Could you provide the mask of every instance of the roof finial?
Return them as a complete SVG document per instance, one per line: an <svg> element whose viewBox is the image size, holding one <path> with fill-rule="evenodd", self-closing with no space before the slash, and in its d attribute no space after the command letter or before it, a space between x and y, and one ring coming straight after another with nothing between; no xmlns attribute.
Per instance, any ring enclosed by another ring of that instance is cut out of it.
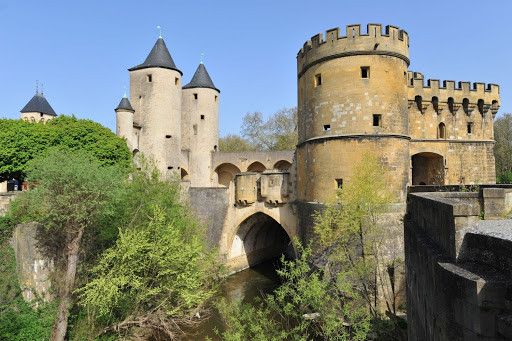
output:
<svg viewBox="0 0 512 341"><path fill-rule="evenodd" d="M40 94L39 93L39 82L40 81L36 80L36 95Z"/></svg>
<svg viewBox="0 0 512 341"><path fill-rule="evenodd" d="M204 64L204 53L201 53L201 55L200 64Z"/></svg>
<svg viewBox="0 0 512 341"><path fill-rule="evenodd" d="M162 30L160 25L158 25L157 28L159 31L159 38L162 38Z"/></svg>
<svg viewBox="0 0 512 341"><path fill-rule="evenodd" d="M45 97L44 96L44 83L41 83L41 96Z"/></svg>

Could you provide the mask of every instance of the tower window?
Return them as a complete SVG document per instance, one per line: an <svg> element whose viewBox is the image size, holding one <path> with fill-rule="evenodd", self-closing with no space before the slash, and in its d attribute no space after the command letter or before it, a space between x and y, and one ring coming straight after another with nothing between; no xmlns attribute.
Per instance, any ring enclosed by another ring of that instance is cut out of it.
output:
<svg viewBox="0 0 512 341"><path fill-rule="evenodd" d="M341 179L335 179L336 183L338 189L342 189L343 187L343 179L339 178Z"/></svg>
<svg viewBox="0 0 512 341"><path fill-rule="evenodd" d="M176 77L175 80L175 85L178 85L179 83L179 78Z"/></svg>
<svg viewBox="0 0 512 341"><path fill-rule="evenodd" d="M217 147L218 148L216 144L214 147L214 151L217 151Z"/></svg>
<svg viewBox="0 0 512 341"><path fill-rule="evenodd" d="M147 75L147 80L148 82L152 82L152 75L150 74Z"/></svg>
<svg viewBox="0 0 512 341"><path fill-rule="evenodd" d="M472 134L473 132L473 122L469 122L468 124L467 122L467 132L468 134Z"/></svg>
<svg viewBox="0 0 512 341"><path fill-rule="evenodd" d="M195 100L199 99L198 98L198 94L196 93L193 94Z"/></svg>
<svg viewBox="0 0 512 341"><path fill-rule="evenodd" d="M331 130L331 126L327 124L328 125L324 125L323 127L325 132L326 131L330 131Z"/></svg>
<svg viewBox="0 0 512 341"><path fill-rule="evenodd" d="M382 125L382 115L380 114L374 114L373 117L373 126L376 127L381 127Z"/></svg>
<svg viewBox="0 0 512 341"><path fill-rule="evenodd" d="M370 78L370 67L366 66L362 66L364 67L361 67L361 78Z"/></svg>
<svg viewBox="0 0 512 341"><path fill-rule="evenodd" d="M169 135L164 136L167 138L165 139L169 139L173 136Z"/></svg>
<svg viewBox="0 0 512 341"><path fill-rule="evenodd" d="M194 135L197 135L197 124L195 124L194 123L193 128Z"/></svg>
<svg viewBox="0 0 512 341"><path fill-rule="evenodd" d="M438 138L441 139L445 139L446 137L446 129L445 124L441 122L438 127Z"/></svg>
<svg viewBox="0 0 512 341"><path fill-rule="evenodd" d="M322 83L322 78L321 74L317 74L316 76L315 74L315 87L317 87L321 85Z"/></svg>
<svg viewBox="0 0 512 341"><path fill-rule="evenodd" d="M168 170L171 170L175 167L170 166L167 167Z"/></svg>
<svg viewBox="0 0 512 341"><path fill-rule="evenodd" d="M201 120L204 120L205 119L205 115L200 115Z"/></svg>

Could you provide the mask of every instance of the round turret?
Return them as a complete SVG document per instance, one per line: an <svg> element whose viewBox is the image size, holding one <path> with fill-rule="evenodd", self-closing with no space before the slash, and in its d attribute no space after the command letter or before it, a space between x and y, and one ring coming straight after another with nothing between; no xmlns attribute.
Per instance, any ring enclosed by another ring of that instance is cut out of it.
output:
<svg viewBox="0 0 512 341"><path fill-rule="evenodd" d="M301 200L325 202L333 198L337 188L345 181L349 181L354 167L366 151L374 153L389 167L394 169L394 176L389 183L398 201L402 199L407 184L409 163L408 144L407 69L409 64L408 53L408 36L406 32L392 26L386 26L384 34L379 24L368 24L366 35L362 33L359 25L347 26L346 36L340 36L338 28L327 31L325 41L320 33L304 44L297 57L298 87L298 119L299 141L297 150L298 178L298 195Z"/></svg>
<svg viewBox="0 0 512 341"><path fill-rule="evenodd" d="M49 120L54 118L57 116L54 110L46 99L43 94L38 91L31 99L20 111L22 119L28 122L41 122L45 123Z"/></svg>
<svg viewBox="0 0 512 341"><path fill-rule="evenodd" d="M131 152L135 147L133 139L134 137L133 126L133 122L134 110L128 98L125 95L121 100L119 104L115 109L116 115L116 134L126 139L127 143Z"/></svg>
<svg viewBox="0 0 512 341"><path fill-rule="evenodd" d="M176 67L163 39L160 36L144 63L129 69L130 73L130 95L135 112L134 119L134 124L141 127L139 139L139 148L142 153L155 160L158 168L164 176L180 172L181 154L181 82L182 72Z"/></svg>
<svg viewBox="0 0 512 341"><path fill-rule="evenodd" d="M186 170L190 176L191 186L198 187L206 187L213 186L211 163L212 153L218 150L218 111L220 91L216 88L207 71L202 62L198 67L190 82L183 87L182 100L182 139L183 149L189 150L189 169Z"/></svg>

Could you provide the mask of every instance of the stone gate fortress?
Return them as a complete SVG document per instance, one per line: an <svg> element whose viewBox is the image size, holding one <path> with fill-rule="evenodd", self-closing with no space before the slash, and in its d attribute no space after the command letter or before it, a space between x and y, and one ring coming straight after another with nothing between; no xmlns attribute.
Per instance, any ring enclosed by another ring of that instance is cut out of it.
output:
<svg viewBox="0 0 512 341"><path fill-rule="evenodd" d="M404 215L407 187L411 185L431 185L495 183L493 119L500 107L499 87L494 84L431 80L425 81L421 73L409 70L409 36L405 31L393 26L369 24L364 31L357 25L349 25L343 32L337 28L314 36L304 44L297 54L298 126L298 142L296 150L275 152L251 152L227 153L218 149L218 120L221 91L216 87L203 62L189 81L185 82L163 39L158 39L144 62L129 69L130 79L130 96L122 99L116 109L117 134L125 138L137 161L140 153L155 160L158 168L166 176L180 176L192 208L207 225L210 241L217 246L234 272L280 254L288 247L290 238L307 239L311 232L313 212L334 197L337 189L350 181L355 166L366 151L378 155L387 170L385 176L394 195L396 213L400 218ZM56 114L42 94L36 94L22 111L22 118L32 121L51 119ZM397 220L397 243L402 243L401 223Z"/></svg>
<svg viewBox="0 0 512 341"><path fill-rule="evenodd" d="M208 225L211 241L217 244L234 270L242 269L282 252L290 237L305 237L311 227L311 212L319 205L333 199L337 188L350 181L354 167L366 151L377 154L388 171L389 186L397 203L404 205L407 185L495 183L493 119L499 108L499 87L494 84L431 80L425 81L421 73L409 70L409 36L405 31L393 26L369 24L364 32L359 25L349 25L344 32L337 28L314 36L304 44L297 55L298 105L298 144L295 151L226 153L218 149L218 111L221 93L201 62L189 83L183 82L182 73L173 60L163 39L159 38L144 62L130 69L130 99L123 98L116 109L118 135L124 137L136 157L139 152L154 159L163 174L179 174L188 191L191 205Z"/></svg>

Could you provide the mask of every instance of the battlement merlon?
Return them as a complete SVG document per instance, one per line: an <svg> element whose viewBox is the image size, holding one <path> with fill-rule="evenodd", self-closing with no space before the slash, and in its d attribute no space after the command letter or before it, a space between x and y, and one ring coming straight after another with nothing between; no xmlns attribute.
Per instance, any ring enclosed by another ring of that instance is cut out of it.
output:
<svg viewBox="0 0 512 341"><path fill-rule="evenodd" d="M408 99L410 102L417 101L419 95L423 101L430 102L436 96L439 103L448 103L452 98L454 104L463 104L466 98L469 105L482 106L486 106L495 114L499 108L500 104L500 96L499 85L491 83L487 84L479 82L472 83L463 81L457 82L450 80L441 81L436 79L429 79L425 82L422 73L412 72L408 72Z"/></svg>
<svg viewBox="0 0 512 341"><path fill-rule="evenodd" d="M347 25L345 35L340 35L340 28L334 28L326 31L325 36L321 33L314 36L304 44L303 48L297 54L297 69L299 77L312 65L317 61L348 56L361 55L388 55L397 57L403 59L409 66L409 38L407 32L395 26L387 25L383 33L381 24L368 24L366 32L361 32L361 25Z"/></svg>

